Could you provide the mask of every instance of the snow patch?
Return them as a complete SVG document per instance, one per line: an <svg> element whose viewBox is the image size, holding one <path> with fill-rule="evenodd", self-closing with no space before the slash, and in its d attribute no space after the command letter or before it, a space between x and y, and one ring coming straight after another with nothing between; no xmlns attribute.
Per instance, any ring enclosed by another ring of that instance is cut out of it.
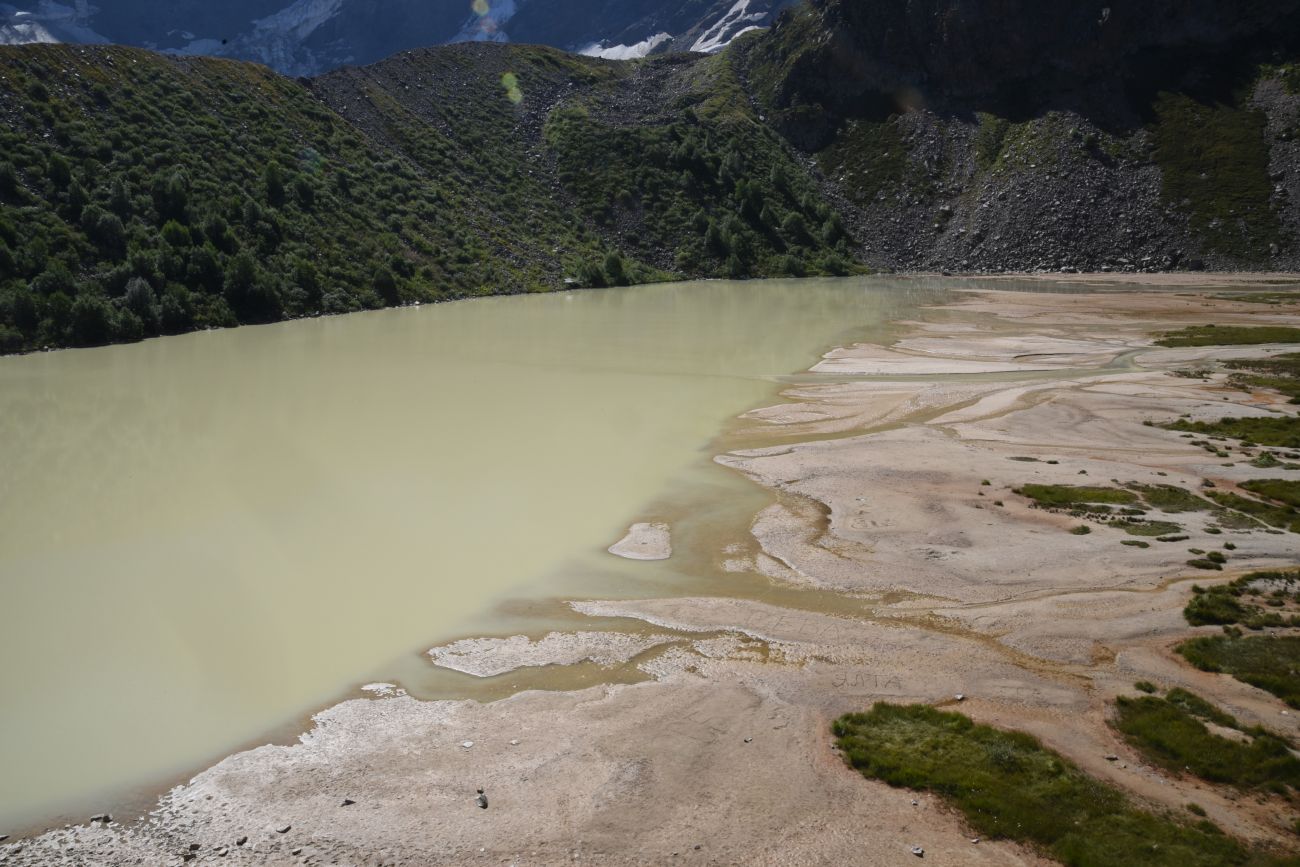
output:
<svg viewBox="0 0 1300 867"><path fill-rule="evenodd" d="M620 45L604 47L602 43L592 43L578 51L580 55L615 60L626 60L644 57L660 45L672 38L671 34L663 31L631 45Z"/></svg>
<svg viewBox="0 0 1300 867"><path fill-rule="evenodd" d="M713 25L706 30L689 51L701 53L713 53L722 49L740 34L758 28L767 15L762 12L747 14L750 0L738 0L727 13Z"/></svg>
<svg viewBox="0 0 1300 867"><path fill-rule="evenodd" d="M0 5L0 45L14 45L38 43L107 43L107 39L89 28L88 23L98 9L89 5L88 0L75 0L71 5L50 0L41 0L32 10L19 10L9 5Z"/></svg>
<svg viewBox="0 0 1300 867"><path fill-rule="evenodd" d="M253 21L254 31L254 39L265 38L275 38L305 40L318 28L341 11L344 0L297 0L291 5L272 15Z"/></svg>

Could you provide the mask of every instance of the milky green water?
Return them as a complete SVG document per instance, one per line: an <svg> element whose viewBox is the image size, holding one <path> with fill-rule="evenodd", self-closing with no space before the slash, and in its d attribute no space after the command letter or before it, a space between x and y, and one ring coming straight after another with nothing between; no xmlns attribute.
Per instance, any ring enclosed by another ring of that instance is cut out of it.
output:
<svg viewBox="0 0 1300 867"><path fill-rule="evenodd" d="M418 651L442 639L491 629L503 600L544 600L570 593L625 593L626 563L606 573L564 568L576 558L597 558L650 503L693 483L710 484L707 446L728 418L771 399L778 377L804 370L829 347L851 341L938 298L941 289L916 282L850 278L841 280L715 282L471 301L173 337L135 345L0 358L0 832L113 806L127 791L185 774L374 679L409 671Z"/></svg>

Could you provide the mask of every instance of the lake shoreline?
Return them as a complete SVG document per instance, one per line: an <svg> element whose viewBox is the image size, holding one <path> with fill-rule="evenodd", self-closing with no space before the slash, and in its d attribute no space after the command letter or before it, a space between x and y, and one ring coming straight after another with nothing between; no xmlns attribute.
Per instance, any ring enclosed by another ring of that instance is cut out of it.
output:
<svg viewBox="0 0 1300 867"><path fill-rule="evenodd" d="M1111 526L1076 536L1077 519L1036 508L1013 490L1024 484L1176 484L1194 491L1208 477L1221 486L1270 473L1224 465L1178 435L1141 422L1226 412L1294 412L1267 394L1236 392L1221 372L1197 379L1169 375L1213 354L1152 347L1151 333L1200 323L1297 323L1297 310L1212 297L1211 290L1268 286L1245 275L1043 275L1045 282L1152 287L1152 292L1014 293L979 286L920 316L892 346L850 345L831 352L811 371L836 377L789 386L779 404L749 411L726 433L719 461L774 493L776 501L753 518L751 544L714 552L722 570L772 584L770 594L573 601L577 614L641 621L654 639L602 641L596 627L575 650L573 638L458 646L463 670L495 671L598 660L639 667L647 681L564 691L527 691L494 702L418 701L406 695L349 700L322 710L296 746L266 746L232 755L161 798L156 816L127 826L82 825L0 847L9 864L172 862L271 863L554 863L592 858L611 864L659 863L678 857L716 863L895 863L910 845L969 864L1046 864L1032 851L1004 842L971 843L959 818L935 799L862 780L833 751L829 720L880 699L956 705L976 720L1029 731L1088 770L1161 807L1196 801L1228 832L1284 847L1290 833L1268 810L1146 766L1105 724L1106 702L1143 678L1196 690L1246 720L1294 735L1300 730L1279 701L1234 681L1190 669L1169 648L1190 630L1180 616L1191 585L1296 561L1300 546L1287 536L1209 534L1201 516L1173 516L1189 540L1137 550ZM1186 568L1186 547L1237 541L1227 572L1209 575ZM809 605L788 605L790 587L808 595ZM486 811L473 802L478 787L489 795Z"/></svg>

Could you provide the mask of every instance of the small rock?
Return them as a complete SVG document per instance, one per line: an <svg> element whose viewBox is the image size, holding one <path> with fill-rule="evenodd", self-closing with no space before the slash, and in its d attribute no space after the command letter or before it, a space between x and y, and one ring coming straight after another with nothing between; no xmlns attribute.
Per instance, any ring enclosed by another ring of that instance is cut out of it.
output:
<svg viewBox="0 0 1300 867"><path fill-rule="evenodd" d="M694 847L695 850L699 850L702 848L701 844L696 844Z"/></svg>
<svg viewBox="0 0 1300 867"><path fill-rule="evenodd" d="M277 833L281 834L285 834L290 830L292 826L288 824L275 828Z"/></svg>
<svg viewBox="0 0 1300 867"><path fill-rule="evenodd" d="M8 840L10 835L6 834L0 834L0 843L1 843Z"/></svg>
<svg viewBox="0 0 1300 867"><path fill-rule="evenodd" d="M222 846L215 850L215 854L220 857L225 857L228 853L228 847Z"/></svg>
<svg viewBox="0 0 1300 867"><path fill-rule="evenodd" d="M474 741L465 741L460 745L465 749L471 749L474 745Z"/></svg>
<svg viewBox="0 0 1300 867"><path fill-rule="evenodd" d="M752 737L747 737L744 739L744 743L751 743L753 739Z"/></svg>
<svg viewBox="0 0 1300 867"><path fill-rule="evenodd" d="M355 804L356 802L349 798L344 798L340 805L343 807L350 806Z"/></svg>
<svg viewBox="0 0 1300 867"><path fill-rule="evenodd" d="M303 850L301 847L291 850L291 855L297 856L301 854Z"/></svg>
<svg viewBox="0 0 1300 867"><path fill-rule="evenodd" d="M519 739L513 739L509 742L511 746L517 746L521 743Z"/></svg>
<svg viewBox="0 0 1300 867"><path fill-rule="evenodd" d="M973 844L977 844L980 842L980 838L976 837L978 838L973 838L969 841Z"/></svg>
<svg viewBox="0 0 1300 867"><path fill-rule="evenodd" d="M915 799L914 798L911 802L912 807L913 806L917 806L919 805L919 801Z"/></svg>
<svg viewBox="0 0 1300 867"><path fill-rule="evenodd" d="M488 800L482 788L478 788L476 802L481 809L488 809Z"/></svg>
<svg viewBox="0 0 1300 867"><path fill-rule="evenodd" d="M1111 754L1105 756L1105 760L1112 762L1118 761L1119 757L1116 755Z"/></svg>
<svg viewBox="0 0 1300 867"><path fill-rule="evenodd" d="M90 822L97 822L105 824L109 823L111 820L111 816L106 813L101 814L96 814L90 818Z"/></svg>
<svg viewBox="0 0 1300 867"><path fill-rule="evenodd" d="M200 843L191 843L189 847L189 851L198 851L201 847Z"/></svg>
<svg viewBox="0 0 1300 867"><path fill-rule="evenodd" d="M910 849L911 854L918 857L924 857L924 849L920 846L912 846Z"/></svg>
<svg viewBox="0 0 1300 867"><path fill-rule="evenodd" d="M241 847L247 843L248 837L246 836L241 836L236 840L236 845Z"/></svg>
<svg viewBox="0 0 1300 867"><path fill-rule="evenodd" d="M955 701L961 702L965 700L965 695L961 693L955 695Z"/></svg>

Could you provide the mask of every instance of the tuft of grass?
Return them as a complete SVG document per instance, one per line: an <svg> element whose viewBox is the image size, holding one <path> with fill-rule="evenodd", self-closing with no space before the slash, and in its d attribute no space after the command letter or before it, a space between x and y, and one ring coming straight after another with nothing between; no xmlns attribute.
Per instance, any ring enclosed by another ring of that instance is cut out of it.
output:
<svg viewBox="0 0 1300 867"><path fill-rule="evenodd" d="M1214 865L1262 865L1276 862L1227 836L1208 823L1190 824L1138 808L1119 789L1092 777L1030 735L978 725L965 716L922 705L901 706L878 702L869 712L844 715L833 723L833 731L848 763L866 776L899 787L937 792L960 810L975 831L985 837L1010 839L1041 848L1053 858L1072 865L1140 864L1155 867L1210 867Z"/></svg>
<svg viewBox="0 0 1300 867"><path fill-rule="evenodd" d="M1146 549L1150 548L1150 543L1138 540L1122 540L1121 545L1137 548Z"/></svg>
<svg viewBox="0 0 1300 867"><path fill-rule="evenodd" d="M1155 694L1159 689L1152 683L1148 681L1142 680L1134 683L1134 688L1142 692L1149 694Z"/></svg>
<svg viewBox="0 0 1300 867"><path fill-rule="evenodd" d="M1300 708L1300 636L1242 635L1230 635L1197 637L1179 645L1177 649L1191 664L1204 671L1221 672L1276 695L1293 708Z"/></svg>
<svg viewBox="0 0 1300 867"><path fill-rule="evenodd" d="M1088 535L1092 533L1092 529L1087 525L1078 525L1071 529L1069 532L1074 535Z"/></svg>
<svg viewBox="0 0 1300 867"><path fill-rule="evenodd" d="M1194 694L1176 688L1163 698L1152 695L1135 698L1118 697L1116 701L1117 716L1112 725L1151 762L1176 772L1186 771L1209 782L1229 784L1244 789L1266 786L1300 787L1300 760L1291 754L1286 741L1261 729L1245 729L1232 717ZM1206 722L1241 732L1246 738L1234 739L1211 732Z"/></svg>

